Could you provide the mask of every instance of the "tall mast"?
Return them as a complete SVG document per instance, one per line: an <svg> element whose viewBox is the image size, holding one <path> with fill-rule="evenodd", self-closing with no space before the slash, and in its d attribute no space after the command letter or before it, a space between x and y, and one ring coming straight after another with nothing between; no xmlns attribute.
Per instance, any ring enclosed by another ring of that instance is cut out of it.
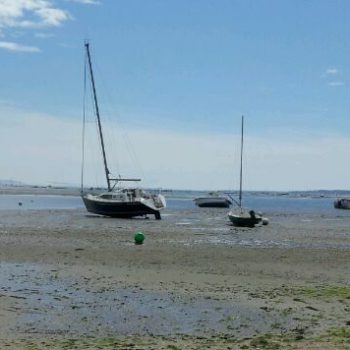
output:
<svg viewBox="0 0 350 350"><path fill-rule="evenodd" d="M83 92L84 90L83 97L83 114L82 135L82 153L81 174L81 195L85 194L84 193L84 176L85 156L85 133L86 113L86 82L87 74L86 53L84 59L84 87Z"/></svg>
<svg viewBox="0 0 350 350"><path fill-rule="evenodd" d="M244 117L242 114L241 129L241 152L240 169L240 182L239 199L239 206L241 209L242 205L242 183L243 165L243 140L244 122Z"/></svg>
<svg viewBox="0 0 350 350"><path fill-rule="evenodd" d="M86 53L87 55L91 80L92 87L93 91L94 101L95 111L98 123L98 127L101 146L102 150L104 165L106 179L107 183L108 191L111 191L111 188L109 176L109 171L108 169L106 156L104 142L100 117L96 91L94 78L91 60L89 45L89 42L85 42Z"/></svg>

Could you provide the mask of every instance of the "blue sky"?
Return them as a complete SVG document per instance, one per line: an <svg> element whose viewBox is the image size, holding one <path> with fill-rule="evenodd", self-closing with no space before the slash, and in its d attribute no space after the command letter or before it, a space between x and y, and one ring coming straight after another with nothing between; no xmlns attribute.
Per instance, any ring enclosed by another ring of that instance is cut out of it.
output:
<svg viewBox="0 0 350 350"><path fill-rule="evenodd" d="M348 18L350 3L344 0L286 0L282 1L216 0L187 1L181 0L96 0L0 0L0 108L3 133L2 148L15 139L16 149L0 159L5 166L1 178L10 178L30 182L79 182L79 127L82 105L83 43L87 37L91 42L102 112L106 114L107 123L121 120L141 164L146 186L186 188L236 188L238 183L237 156L240 116L246 115L245 186L249 189L286 189L349 188L349 182L343 174L348 174L350 170L345 161L350 140L349 55L350 28ZM124 172L133 172L122 158L118 162ZM23 158L34 168L25 176ZM32 126L30 136L26 131L24 124ZM56 122L62 130L51 130ZM66 146L64 153L59 147L64 142ZM50 135L55 137L42 138L43 134ZM49 165L54 157L57 164ZM29 153L28 144L34 147Z"/></svg>

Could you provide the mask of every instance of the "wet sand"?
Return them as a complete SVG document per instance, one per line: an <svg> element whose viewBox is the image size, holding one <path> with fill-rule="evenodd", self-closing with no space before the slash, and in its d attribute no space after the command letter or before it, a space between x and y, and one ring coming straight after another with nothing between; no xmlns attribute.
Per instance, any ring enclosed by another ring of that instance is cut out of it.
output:
<svg viewBox="0 0 350 350"><path fill-rule="evenodd" d="M346 349L350 338L350 288L349 284L350 242L349 233L350 215L293 215L268 213L270 225L249 229L232 227L227 221L225 209L204 209L194 208L189 210L166 210L161 221L140 219L129 220L104 218L88 214L83 210L0 211L0 301L0 348L15 349L246 349L254 348L271 349ZM134 245L133 236L136 231L141 231L147 236L143 245Z"/></svg>

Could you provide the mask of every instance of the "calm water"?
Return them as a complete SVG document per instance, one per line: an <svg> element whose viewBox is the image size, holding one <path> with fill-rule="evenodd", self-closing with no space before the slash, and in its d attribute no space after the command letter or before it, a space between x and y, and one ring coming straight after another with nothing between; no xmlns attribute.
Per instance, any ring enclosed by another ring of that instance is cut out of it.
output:
<svg viewBox="0 0 350 350"><path fill-rule="evenodd" d="M337 210L333 208L333 203L334 197L328 196L329 197L300 195L276 195L275 193L267 194L256 193L258 194L247 193L244 197L244 206L253 208L258 211L266 213L272 212L277 213L312 213L342 215L348 215L350 211ZM71 209L84 208L84 205L80 197L74 196L60 196L38 195L0 195L0 210L25 210L32 209L36 210L45 209ZM175 191L171 193L166 193L167 204L167 208L171 210L183 210L195 208L193 200L196 196L205 195L204 192Z"/></svg>
<svg viewBox="0 0 350 350"><path fill-rule="evenodd" d="M70 209L83 208L84 205L80 197L70 196L60 196L38 195L0 195L0 210L7 210L18 209L22 210L33 209Z"/></svg>

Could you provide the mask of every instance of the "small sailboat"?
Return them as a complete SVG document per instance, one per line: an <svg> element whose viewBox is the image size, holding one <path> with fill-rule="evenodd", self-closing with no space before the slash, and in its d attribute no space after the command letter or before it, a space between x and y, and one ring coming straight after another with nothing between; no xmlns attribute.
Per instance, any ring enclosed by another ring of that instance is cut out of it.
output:
<svg viewBox="0 0 350 350"><path fill-rule="evenodd" d="M242 186L243 164L243 142L244 122L244 118L242 115L241 124L241 147L240 170L240 184L239 197L238 201L234 200L237 205L237 208L231 210L228 214L229 219L234 226L247 227L253 227L258 224L262 224L266 225L268 222L268 218L263 218L261 214L255 212L254 210L242 207Z"/></svg>
<svg viewBox="0 0 350 350"><path fill-rule="evenodd" d="M157 220L161 219L160 211L166 207L165 197L160 194L152 194L140 188L121 188L116 186L120 183L126 181L137 182L141 179L125 178L118 178L112 177L108 167L104 141L98 103L94 77L91 59L89 43L85 42L86 58L85 70L88 67L91 83L96 119L97 117L98 132L102 153L104 165L104 169L107 186L108 191L97 195L89 193L85 194L83 183L84 159L84 146L83 149L82 184L82 198L87 210L92 213L111 217L128 218L139 216L144 216L148 214L153 214Z"/></svg>
<svg viewBox="0 0 350 350"><path fill-rule="evenodd" d="M339 209L350 209L350 198L339 198L334 201L334 208Z"/></svg>

